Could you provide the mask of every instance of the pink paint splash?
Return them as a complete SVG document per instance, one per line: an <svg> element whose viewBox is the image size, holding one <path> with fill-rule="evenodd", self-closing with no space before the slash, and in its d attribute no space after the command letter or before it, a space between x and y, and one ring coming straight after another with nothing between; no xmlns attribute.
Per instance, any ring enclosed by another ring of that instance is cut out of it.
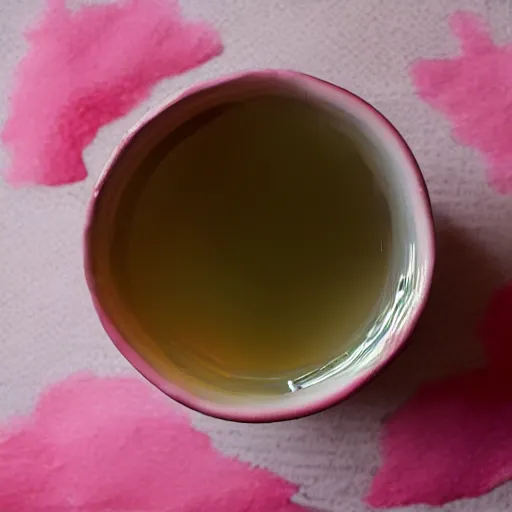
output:
<svg viewBox="0 0 512 512"><path fill-rule="evenodd" d="M29 184L60 185L84 179L87 174L81 152L94 138L100 127L126 114L138 103L148 97L152 86L165 77L174 76L202 63L221 52L222 47L218 34L208 24L185 21L176 0L127 0L111 4L83 6L77 13L67 9L65 0L48 0L48 9L39 24L26 34L31 48L17 69L17 86L12 97L10 115L2 134L2 139L11 150L12 164L6 173L6 179L13 185Z"/></svg>
<svg viewBox="0 0 512 512"><path fill-rule="evenodd" d="M451 28L461 42L462 55L448 60L420 60L411 69L412 80L421 98L445 115L452 123L454 134L461 142L477 149L485 155L489 166L489 183L499 193L512 193L512 44L500 47L494 44L490 36L488 27L478 16L470 12L457 12L450 17Z"/></svg>
<svg viewBox="0 0 512 512"><path fill-rule="evenodd" d="M385 426L382 444L384 462L374 479L366 501L372 506L387 508L421 503L437 506L456 499L480 496L512 478L512 283L497 292L491 301L480 331L489 359L488 367L424 385L403 407L393 414Z"/></svg>
<svg viewBox="0 0 512 512"><path fill-rule="evenodd" d="M209 438L191 427L188 418L176 409L172 402L141 381L129 378L99 378L87 375L76 375L51 388L42 395L35 411L31 416L19 419L0 429L0 511L5 512L66 512L70 510L86 512L197 512L202 511L243 512L298 512L306 510L290 502L290 498L297 490L296 486L265 470L254 468L237 460L226 458L213 449Z"/></svg>

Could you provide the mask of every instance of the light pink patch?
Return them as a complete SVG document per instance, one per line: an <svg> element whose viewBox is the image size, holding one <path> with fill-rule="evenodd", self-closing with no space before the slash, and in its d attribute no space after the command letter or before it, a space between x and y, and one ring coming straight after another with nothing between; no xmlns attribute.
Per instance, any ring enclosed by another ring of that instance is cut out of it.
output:
<svg viewBox="0 0 512 512"><path fill-rule="evenodd" d="M425 385L403 407L393 414L385 426L382 443L383 464L374 479L366 502L375 507L392 507L423 503L431 505L440 505L459 498L475 497L487 492L512 477L512 284L496 292L491 302L481 330L490 359L488 367Z"/></svg>
<svg viewBox="0 0 512 512"><path fill-rule="evenodd" d="M176 0L127 0L111 4L83 6L77 13L67 9L65 0L48 0L48 9L40 23L26 34L31 47L17 70L17 85L12 96L10 115L1 136L11 152L12 163L5 176L11 184L33 184L56 185L74 182L85 178L87 174L81 152L93 139L100 127L125 114L139 102L148 96L153 85L163 78L176 75L202 63L221 52L222 46L218 35L208 24L185 21L181 14Z"/></svg>
<svg viewBox="0 0 512 512"><path fill-rule="evenodd" d="M208 437L192 428L187 417L177 410L173 403L141 381L128 378L100 378L79 374L45 391L32 415L15 421L0 429L0 511L5 512L66 512L71 510L93 512L195 512L199 511L246 512L298 512L306 510L289 502L296 490L296 486L265 470L254 468L237 460L226 458L213 449Z"/></svg>
<svg viewBox="0 0 512 512"><path fill-rule="evenodd" d="M419 95L428 103L445 114L452 124L455 136L463 143L471 146L484 153L489 165L489 182L500 193L512 193L512 43L501 47L494 44L489 34L489 29L477 15L469 12L456 12L450 19L451 28L461 42L462 55L451 59L420 60L411 69L412 78Z"/></svg>

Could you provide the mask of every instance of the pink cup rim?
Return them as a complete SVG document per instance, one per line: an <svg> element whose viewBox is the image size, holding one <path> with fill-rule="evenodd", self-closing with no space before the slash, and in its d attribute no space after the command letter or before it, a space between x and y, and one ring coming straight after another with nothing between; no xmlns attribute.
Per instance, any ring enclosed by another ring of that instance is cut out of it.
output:
<svg viewBox="0 0 512 512"><path fill-rule="evenodd" d="M263 69L239 72L194 85L161 105L144 117L128 132L114 151L102 171L95 185L87 208L84 235L84 272L95 310L105 331L119 351L141 375L172 399L192 409L210 416L226 420L249 423L273 422L293 419L317 413L339 403L372 378L396 356L410 336L426 304L431 286L435 259L435 236L433 214L425 181L415 157L406 142L390 121L373 106L355 94L334 84L297 71L287 70ZM376 120L399 145L416 180L422 204L418 206L427 221L426 246L425 285L422 291L420 301L410 314L400 336L400 340L391 352L371 370L357 377L346 387L305 405L277 409L270 411L246 413L227 412L217 404L202 404L191 394L159 374L124 338L101 304L96 291L95 281L92 273L89 246L92 225L94 221L96 204L110 170L141 128L178 102L201 91L247 77L270 79L275 78L321 84L330 88L338 94L353 99Z"/></svg>

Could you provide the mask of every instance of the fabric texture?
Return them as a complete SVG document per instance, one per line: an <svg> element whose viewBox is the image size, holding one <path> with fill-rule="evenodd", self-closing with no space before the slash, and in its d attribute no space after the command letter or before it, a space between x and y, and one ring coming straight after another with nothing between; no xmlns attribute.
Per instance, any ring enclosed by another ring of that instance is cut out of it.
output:
<svg viewBox="0 0 512 512"><path fill-rule="evenodd" d="M500 46L512 42L512 6L508 1L458 0L430 0L424 3L407 0L214 0L182 0L183 11L188 18L205 20L218 30L225 48L224 54L189 72L158 83L148 97L123 117L102 127L82 155L89 175L78 184L52 189L34 187L14 189L4 182L0 183L0 415L5 418L30 412L41 390L77 371L90 369L102 375L136 374L115 349L102 330L91 305L82 272L82 232L86 204L100 170L121 137L149 109L195 82L246 68L279 67L296 69L339 84L370 101L395 124L412 148L426 178L435 212L438 249L437 266L429 304L405 351L374 380L347 401L323 413L296 421L265 425L242 425L193 415L194 426L209 434L215 447L223 453L262 466L300 486L296 502L331 512L367 512L372 509L363 500L381 463L379 444L382 423L423 385L486 364L476 328L492 294L512 278L512 196L495 192L486 179L489 163L484 149L470 146L471 141L452 136L452 119L420 98L408 73L420 59L452 59L459 54L459 43L447 25L455 10L474 11L487 23L495 45ZM45 4L42 0L3 0L0 5L0 122L7 120L14 70L29 48L22 32L40 17ZM444 512L505 512L512 509L512 484L506 483L481 496L448 503L437 509ZM13 164L6 147L0 147L0 167L7 170ZM391 509L403 512L425 512L431 508L422 504ZM67 2L75 9L80 0Z"/></svg>

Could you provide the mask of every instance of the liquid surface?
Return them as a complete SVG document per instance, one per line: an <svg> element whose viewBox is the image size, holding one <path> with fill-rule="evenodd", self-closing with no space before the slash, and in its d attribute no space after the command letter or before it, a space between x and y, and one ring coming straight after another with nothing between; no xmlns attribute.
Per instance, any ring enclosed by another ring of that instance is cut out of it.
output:
<svg viewBox="0 0 512 512"><path fill-rule="evenodd" d="M249 378L291 378L319 367L348 349L378 303L386 282L391 231L388 208L372 175L348 137L339 132L330 120L303 103L270 97L224 107L184 126L157 147L124 195L114 259L118 284L143 329L190 373L201 372L201 367L222 375Z"/></svg>

